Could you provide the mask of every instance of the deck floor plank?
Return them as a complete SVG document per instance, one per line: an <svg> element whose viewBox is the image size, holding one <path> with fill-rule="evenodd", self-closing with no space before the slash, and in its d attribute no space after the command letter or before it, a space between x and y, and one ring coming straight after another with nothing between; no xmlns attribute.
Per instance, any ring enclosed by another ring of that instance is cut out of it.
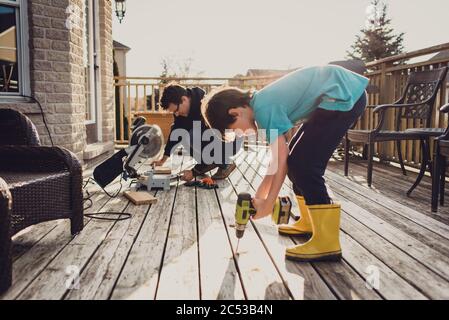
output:
<svg viewBox="0 0 449 320"><path fill-rule="evenodd" d="M92 219L84 228L83 231L67 244L51 262L47 267L28 287L26 291L19 296L19 299L62 299L67 290L67 285L69 268L77 269L80 274L95 252L113 226L115 222ZM110 211L121 212L125 210L129 202L121 195L116 198L111 199L101 210L103 212Z"/></svg>
<svg viewBox="0 0 449 320"><path fill-rule="evenodd" d="M290 299L292 298L271 260L252 225L248 223L243 237L240 241L237 254L238 267L241 275L246 295L248 299ZM217 182L219 186L217 193L220 203L222 212L228 227L236 225L234 216L237 197L234 188L236 181L240 181L242 178L235 169L231 175L230 179L234 181L232 184L227 180ZM229 228L230 238L234 252L236 251L237 241L234 228Z"/></svg>
<svg viewBox="0 0 449 320"><path fill-rule="evenodd" d="M127 299L150 300L154 298L159 277L161 263L166 242L172 208L175 199L176 191L176 186L170 189L172 190L166 192L162 191L158 193L158 201L152 205L150 209L139 233L128 255L112 293L111 298L115 300L122 299Z"/></svg>
<svg viewBox="0 0 449 320"><path fill-rule="evenodd" d="M105 238L86 267L80 275L80 287L76 290L70 290L64 298L67 299L99 299L103 300L109 298L121 269L124 262L138 232L149 210L150 205L144 205L136 206L130 203L126 211L132 215L130 219L125 220L115 224Z"/></svg>
<svg viewBox="0 0 449 320"><path fill-rule="evenodd" d="M330 162L326 175L330 190L342 204L341 232L340 237L343 250L342 262L296 263L284 258L284 248L306 240L278 236L276 226L267 219L250 222L241 241L238 254L234 252L237 243L234 226L234 213L237 194L243 191L253 193L261 181L268 162L268 148L249 149L236 157L237 168L228 179L219 182L220 188L215 190L198 189L175 182L170 191L157 191L158 202L152 205L134 206L122 197L110 199L93 183L85 187L92 192L93 206L85 212L108 211L127 211L133 218L119 222L85 219L85 229L75 237L70 236L70 220L51 221L27 228L13 238L14 275L13 286L0 299L247 299L449 299L449 209L441 206L437 215L430 212L430 179L426 176L409 199L404 194L416 177L415 172L403 177L399 169L377 162L374 167L374 183L372 189L366 186L366 164L359 161L351 162L349 177L343 177L343 162L335 160ZM80 274L80 289L67 290L68 268L71 264L79 268ZM373 269L379 272L379 287L372 289L367 286ZM287 178L280 192L294 197L290 182ZM117 179L107 188L112 192L119 187ZM173 159L175 165L181 166L186 157ZM298 214L298 206L294 200L293 211ZM129 186L125 181L123 191Z"/></svg>
<svg viewBox="0 0 449 320"><path fill-rule="evenodd" d="M412 220L404 217L403 215L395 214L395 212L388 208L380 205L369 197L363 197L353 191L352 187L340 183L333 178L329 178L328 182L338 196L337 198L342 197L353 203L358 203L371 214L376 216L391 225L397 228L448 257L449 253L449 231L445 234L444 230L447 226L435 220L430 220L426 226L420 221L417 221L421 223L415 223L416 219ZM432 229L438 231L438 233L431 231ZM424 217L429 218L427 216L421 215Z"/></svg>
<svg viewBox="0 0 449 320"><path fill-rule="evenodd" d="M48 222L54 224L54 228L43 237L39 237L32 247L21 255L13 264L13 285L2 297L2 299L16 299L40 273L44 271L52 260L59 254L62 249L66 247L73 238L70 233L70 221L66 219ZM91 208L87 209L86 212L93 212L100 209L106 204L109 199L106 195L100 194L96 194L94 204ZM13 246L20 240L21 239L17 239L13 242ZM35 225L34 227L38 230L40 225ZM28 235L26 241L30 241Z"/></svg>
<svg viewBox="0 0 449 320"><path fill-rule="evenodd" d="M406 298L410 296L417 299L421 299L423 296L416 290L412 290L410 285L400 277L400 275L391 274L388 270L393 270L393 268L388 268L385 273L387 276L383 276L383 280L388 281L389 284L393 283L397 284L395 286L389 285L387 287L383 287L381 292L384 297L401 296L404 291L408 293L402 298ZM344 259L354 268L355 268L360 275L366 276L366 267L370 265L361 265L358 261L353 259L357 255L366 255L367 250L362 250L364 249L363 245L358 246L352 245L350 249L346 251L345 245L353 243L346 241L342 241ZM263 172L265 165L259 166L253 163L258 173ZM288 185L290 190L291 191L286 193L294 196L289 182L287 179L284 185ZM371 254L370 254L370 260L380 260ZM369 241L369 239L359 238L364 240L358 244L362 244L366 241ZM426 273L429 271L425 268L421 267L420 269ZM434 277L436 282L442 279L438 277ZM345 207L343 203L343 214L344 216ZM383 265L375 265L379 268L383 267ZM347 254L351 254L348 256L350 260L346 259ZM342 229L345 230L343 224L342 222ZM416 261L413 263L417 264L420 262ZM354 249L360 249L355 252ZM406 261L410 261L410 259L406 259ZM321 263L316 265L322 265Z"/></svg>
<svg viewBox="0 0 449 320"><path fill-rule="evenodd" d="M197 236L195 193L195 189L181 185L178 188L168 235L159 282L155 298L161 300L172 299L180 300L185 299L199 299L200 295Z"/></svg>
<svg viewBox="0 0 449 320"><path fill-rule="evenodd" d="M351 165L348 177L344 177L343 172L343 165L342 161L330 161L328 170L343 177L349 181L357 183L357 185L362 186L379 194L385 196L394 202L409 208L413 208L418 211L423 216L432 218L446 224L449 224L449 207L445 206L440 206L437 213L431 212L430 205L431 193L430 178L425 176L418 187L414 190L410 197L406 196L406 192L411 186L416 178L416 174L411 172L406 176L397 173L397 168L383 164L379 164L373 168L373 184L371 188L368 187L366 181L366 165L362 162L357 162ZM449 196L448 191L445 195Z"/></svg>
<svg viewBox="0 0 449 320"><path fill-rule="evenodd" d="M196 189L198 223L199 243L199 259L200 273L201 295L201 299L238 300L245 299L241 280L236 266L236 262L230 242L229 236L235 236L232 234L229 235L221 213L218 201L214 190Z"/></svg>

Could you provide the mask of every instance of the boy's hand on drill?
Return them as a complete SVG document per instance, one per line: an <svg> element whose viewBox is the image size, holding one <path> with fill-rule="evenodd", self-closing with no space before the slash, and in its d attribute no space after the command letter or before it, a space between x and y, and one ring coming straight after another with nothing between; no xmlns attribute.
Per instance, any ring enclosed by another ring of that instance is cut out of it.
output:
<svg viewBox="0 0 449 320"><path fill-rule="evenodd" d="M265 199L261 199L253 198L252 203L255 209L256 209L256 214L251 218L256 219L260 219L267 216L271 214L273 209L271 205Z"/></svg>

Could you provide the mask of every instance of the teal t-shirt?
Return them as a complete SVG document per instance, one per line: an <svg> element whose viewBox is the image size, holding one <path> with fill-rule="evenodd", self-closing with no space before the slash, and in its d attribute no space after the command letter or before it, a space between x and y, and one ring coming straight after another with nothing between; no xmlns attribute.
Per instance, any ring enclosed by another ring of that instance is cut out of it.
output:
<svg viewBox="0 0 449 320"><path fill-rule="evenodd" d="M259 91L255 92L250 102L252 108L254 112L255 120L259 128L265 129L268 141L270 144L276 140L278 136L288 131L298 121L307 118L314 109L319 108L335 111L350 111L368 85L369 80L365 77L341 67L332 65L325 66L303 68L290 73L270 84Z"/></svg>

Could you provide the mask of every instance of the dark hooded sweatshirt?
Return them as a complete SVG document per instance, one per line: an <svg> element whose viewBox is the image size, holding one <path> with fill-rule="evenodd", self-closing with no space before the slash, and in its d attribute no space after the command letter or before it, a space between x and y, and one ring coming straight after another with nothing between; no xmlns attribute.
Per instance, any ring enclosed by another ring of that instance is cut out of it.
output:
<svg viewBox="0 0 449 320"><path fill-rule="evenodd" d="M194 87L192 88L187 88L188 95L191 99L190 104L190 108L189 113L187 117L179 116L174 116L174 121L171 127L169 138L170 138L172 131L178 129L184 129L188 131L192 130L194 121L201 121L201 135L206 128L206 126L201 113L201 101L205 94L204 90L198 87ZM169 156L173 147L181 141L180 139L172 141L173 140L169 139L168 140L165 147L164 155Z"/></svg>

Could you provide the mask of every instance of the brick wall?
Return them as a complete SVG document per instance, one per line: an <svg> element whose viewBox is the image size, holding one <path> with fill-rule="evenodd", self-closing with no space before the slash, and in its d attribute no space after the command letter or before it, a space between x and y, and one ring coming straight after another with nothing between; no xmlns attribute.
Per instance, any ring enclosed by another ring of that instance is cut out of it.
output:
<svg viewBox="0 0 449 320"><path fill-rule="evenodd" d="M83 151L86 146L85 113L86 103L85 88L84 51L83 28L84 23L83 0L33 0L28 2L30 77L31 93L41 102L49 127L55 145L66 147L77 155L79 159L83 160ZM103 141L113 141L113 135L114 115L113 110L112 39L111 2L106 0L94 0L99 1L100 49L101 87L103 127ZM43 144L49 146L50 142L39 112L38 106L33 103L12 103L0 97L0 108L8 107L22 111L29 116L38 129ZM78 24L71 28L66 28L66 21L70 14L65 11L70 6L74 6L75 12L80 14Z"/></svg>

